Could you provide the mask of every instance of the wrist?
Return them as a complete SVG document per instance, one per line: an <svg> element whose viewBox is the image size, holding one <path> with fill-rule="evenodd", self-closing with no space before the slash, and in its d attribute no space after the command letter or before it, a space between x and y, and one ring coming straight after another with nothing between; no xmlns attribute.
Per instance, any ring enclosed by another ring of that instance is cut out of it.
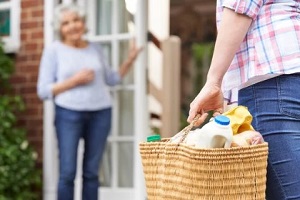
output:
<svg viewBox="0 0 300 200"><path fill-rule="evenodd" d="M67 85L69 86L69 88L77 87L75 86L79 85L79 81L73 77L71 78L67 81Z"/></svg>
<svg viewBox="0 0 300 200"><path fill-rule="evenodd" d="M127 59L128 60L132 62L135 61L135 60L137 56L137 54L130 54Z"/></svg>
<svg viewBox="0 0 300 200"><path fill-rule="evenodd" d="M129 58L125 61L125 64L127 68L131 66L133 63L133 59Z"/></svg>
<svg viewBox="0 0 300 200"><path fill-rule="evenodd" d="M223 77L219 77L215 75L213 75L209 73L208 72L207 79L206 84L207 82L207 84L216 86L221 87L222 83Z"/></svg>

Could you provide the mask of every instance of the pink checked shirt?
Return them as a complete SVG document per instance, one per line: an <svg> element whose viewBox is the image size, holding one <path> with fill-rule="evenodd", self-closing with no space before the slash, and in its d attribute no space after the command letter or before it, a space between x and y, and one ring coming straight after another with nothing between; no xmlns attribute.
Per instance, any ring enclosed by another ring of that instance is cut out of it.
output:
<svg viewBox="0 0 300 200"><path fill-rule="evenodd" d="M235 56L224 78L223 83L224 98L232 102L237 100L237 94L238 89L242 88L277 75L300 72L300 0L217 0L217 25L221 21L223 6L233 10L237 13L243 14L251 17L253 21L245 38Z"/></svg>

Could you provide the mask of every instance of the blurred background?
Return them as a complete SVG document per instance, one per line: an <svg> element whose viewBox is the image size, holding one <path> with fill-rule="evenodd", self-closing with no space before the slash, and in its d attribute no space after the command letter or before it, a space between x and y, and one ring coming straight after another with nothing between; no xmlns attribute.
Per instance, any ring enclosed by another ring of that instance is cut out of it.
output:
<svg viewBox="0 0 300 200"><path fill-rule="evenodd" d="M101 187L99 188L101 199L118 200L141 200L146 198L144 181L138 146L149 135L156 133L160 134L164 137L170 137L178 132L187 125L186 120L190 103L204 84L212 53L216 36L215 14L216 0L76 0L0 0L0 35L1 39L0 64L0 200L19 199L23 200L38 199L52 200L56 199L57 167L57 155L56 140L53 125L53 105L51 101L43 102L38 99L36 92L36 85L40 59L43 48L56 40L52 25L54 7L59 4L75 2L84 7L87 13L88 32L85 37L89 40L102 45L112 68L117 69L119 65L127 56L129 43L134 37L138 46L143 45L144 50L137 60L134 67L121 85L110 89L113 99L113 124L102 165L99 170ZM81 172L78 170L76 181L76 199L80 200L81 180ZM82 148L80 143L77 169L81 169Z"/></svg>

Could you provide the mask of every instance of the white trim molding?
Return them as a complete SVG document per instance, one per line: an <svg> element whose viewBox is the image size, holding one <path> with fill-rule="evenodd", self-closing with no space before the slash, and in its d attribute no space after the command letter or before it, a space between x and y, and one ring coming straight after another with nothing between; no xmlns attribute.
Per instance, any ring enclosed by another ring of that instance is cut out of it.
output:
<svg viewBox="0 0 300 200"><path fill-rule="evenodd" d="M11 0L8 2L1 2L0 5L0 11L5 10L9 10L10 12L10 35L8 36L3 36L2 39L4 43L4 49L6 53L14 53L18 51L20 47L20 13L21 9L20 4L20 0Z"/></svg>
<svg viewBox="0 0 300 200"><path fill-rule="evenodd" d="M43 147L43 200L52 200L56 199L56 195L58 175L57 144L55 136L55 131L53 126L54 110L54 106L52 101L45 101L43 107L44 112L43 119L43 141L45 141ZM54 1L44 1L44 46L47 46L53 42L54 38L54 33L52 25L53 15L55 3Z"/></svg>

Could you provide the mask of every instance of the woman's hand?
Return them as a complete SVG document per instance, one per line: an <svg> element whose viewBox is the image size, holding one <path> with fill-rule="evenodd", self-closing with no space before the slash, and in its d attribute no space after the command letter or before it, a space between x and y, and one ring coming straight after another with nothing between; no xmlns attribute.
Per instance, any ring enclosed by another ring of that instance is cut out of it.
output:
<svg viewBox="0 0 300 200"><path fill-rule="evenodd" d="M193 101L191 102L190 107L189 115L188 120L187 120L190 124L197 114L200 114L201 116L195 123L194 125L197 126L201 125L204 121L208 115L207 111L214 111L213 115L215 116L222 113L223 111L223 96L220 85L207 83L205 85Z"/></svg>
<svg viewBox="0 0 300 200"><path fill-rule="evenodd" d="M94 70L90 69L84 69L80 71L75 74L71 79L74 84L74 86L82 85L87 84L94 80Z"/></svg>
<svg viewBox="0 0 300 200"><path fill-rule="evenodd" d="M63 82L57 83L52 87L52 92L53 96L56 96L61 93L68 90L78 86L81 85L87 84L94 80L94 70L90 69L83 69L68 79Z"/></svg>

